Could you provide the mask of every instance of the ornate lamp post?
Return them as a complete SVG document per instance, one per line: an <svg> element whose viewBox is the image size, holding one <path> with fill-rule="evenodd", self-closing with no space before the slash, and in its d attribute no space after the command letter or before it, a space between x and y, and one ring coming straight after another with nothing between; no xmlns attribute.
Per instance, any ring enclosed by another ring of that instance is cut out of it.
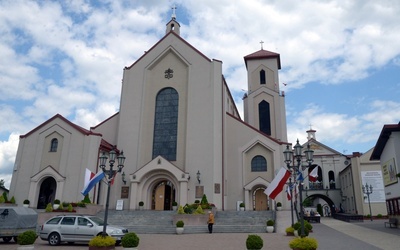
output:
<svg viewBox="0 0 400 250"><path fill-rule="evenodd" d="M299 140L297 138L297 142L294 148L294 157L297 162L297 166L290 166L291 161L292 163L293 152L290 150L288 144L286 150L282 153L284 153L285 162L286 162L288 168L292 168L296 176L297 171L302 171L311 166L311 164L313 161L313 155L314 151L310 149L310 145L308 143L307 148L308 149L304 151L305 156L307 164L309 165L302 166L302 157L303 159L302 151L303 147L299 144ZM304 180L300 180L299 187L300 210L301 230L301 237L305 237L304 228L304 221L303 200L302 195L303 187L303 183L300 183ZM292 222L293 220L293 214L292 216Z"/></svg>
<svg viewBox="0 0 400 250"><path fill-rule="evenodd" d="M370 200L370 194L372 194L373 190L373 189L372 185L368 186L367 182L364 187L364 185L363 184L362 189L363 193L367 195L368 199L369 209L370 214L370 218L371 222L373 220L372 218L372 214Z"/></svg>
<svg viewBox="0 0 400 250"><path fill-rule="evenodd" d="M102 236L106 237L107 233L106 232L108 216L109 203L110 189L112 181L112 180L115 176L117 172L121 172L121 171L124 166L125 156L123 155L123 151L116 157L116 152L113 148L109 153L109 169L106 169L106 165L108 157L105 154L105 152L103 152L102 156L99 157L100 167L104 173L106 178L108 187L107 188L106 206L105 210L104 221ZM116 158L118 162L117 169L113 169L115 161L115 157Z"/></svg>

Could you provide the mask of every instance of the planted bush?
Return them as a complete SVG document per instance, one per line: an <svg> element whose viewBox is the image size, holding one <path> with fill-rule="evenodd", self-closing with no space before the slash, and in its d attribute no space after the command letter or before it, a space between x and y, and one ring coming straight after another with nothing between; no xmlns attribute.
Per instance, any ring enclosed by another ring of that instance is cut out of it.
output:
<svg viewBox="0 0 400 250"><path fill-rule="evenodd" d="M301 238L299 237L294 239L289 242L289 246L291 249L310 250L316 250L318 246L318 243L316 239L307 237Z"/></svg>
<svg viewBox="0 0 400 250"><path fill-rule="evenodd" d="M267 226L274 226L274 221L273 220L269 220L266 222Z"/></svg>
<svg viewBox="0 0 400 250"><path fill-rule="evenodd" d="M101 235L99 235L93 238L89 241L89 246L104 247L111 246L115 246L116 241L113 237L109 236L102 237L104 236Z"/></svg>
<svg viewBox="0 0 400 250"><path fill-rule="evenodd" d="M23 202L23 204L29 205L30 203L31 202L27 199L26 198Z"/></svg>
<svg viewBox="0 0 400 250"><path fill-rule="evenodd" d="M125 234L125 235L122 239L121 243L124 248L135 247L137 247L139 244L139 237L133 232L132 232Z"/></svg>
<svg viewBox="0 0 400 250"><path fill-rule="evenodd" d="M246 248L249 250L257 250L262 249L263 245L263 241L261 237L257 235L248 235L246 242Z"/></svg>
<svg viewBox="0 0 400 250"><path fill-rule="evenodd" d="M36 232L32 230L29 230L22 233L17 236L17 243L20 245L33 245L37 237L37 236Z"/></svg>
<svg viewBox="0 0 400 250"><path fill-rule="evenodd" d="M181 220L180 220L176 222L176 227L180 228L184 227L184 222Z"/></svg>
<svg viewBox="0 0 400 250"><path fill-rule="evenodd" d="M52 212L53 211L53 207L51 203L48 203L45 209L46 212Z"/></svg>

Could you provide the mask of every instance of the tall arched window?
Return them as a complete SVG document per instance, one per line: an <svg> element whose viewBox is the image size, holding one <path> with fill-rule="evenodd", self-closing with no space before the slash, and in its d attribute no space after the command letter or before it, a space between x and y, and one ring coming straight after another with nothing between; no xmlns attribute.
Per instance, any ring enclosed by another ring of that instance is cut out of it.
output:
<svg viewBox="0 0 400 250"><path fill-rule="evenodd" d="M266 84L266 75L264 70L261 70L260 73L260 84Z"/></svg>
<svg viewBox="0 0 400 250"><path fill-rule="evenodd" d="M58 144L58 139L55 138L51 140L50 152L57 152Z"/></svg>
<svg viewBox="0 0 400 250"><path fill-rule="evenodd" d="M163 156L166 160L175 161L176 159L177 137L178 117L179 97L176 90L172 88L165 88L158 93L156 97L155 114L154 127L153 150L152 155L153 159L159 155Z"/></svg>
<svg viewBox="0 0 400 250"><path fill-rule="evenodd" d="M258 106L259 112L259 130L268 135L271 135L271 124L270 111L270 107L269 103L263 100L263 101L259 103L259 108Z"/></svg>
<svg viewBox="0 0 400 250"><path fill-rule="evenodd" d="M251 171L254 172L260 172L267 171L267 163L266 159L262 156L260 155L258 155L254 157L251 162Z"/></svg>

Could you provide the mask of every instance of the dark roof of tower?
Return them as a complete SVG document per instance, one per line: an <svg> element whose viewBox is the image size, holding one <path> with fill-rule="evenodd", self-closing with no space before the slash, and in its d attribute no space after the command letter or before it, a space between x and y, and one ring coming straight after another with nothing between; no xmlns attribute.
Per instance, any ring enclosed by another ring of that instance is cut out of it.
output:
<svg viewBox="0 0 400 250"><path fill-rule="evenodd" d="M245 63L247 68L247 61L250 60L255 60L272 58L276 58L277 60L277 65L278 69L281 69L280 54L265 50L262 49L258 51L248 55L244 57Z"/></svg>

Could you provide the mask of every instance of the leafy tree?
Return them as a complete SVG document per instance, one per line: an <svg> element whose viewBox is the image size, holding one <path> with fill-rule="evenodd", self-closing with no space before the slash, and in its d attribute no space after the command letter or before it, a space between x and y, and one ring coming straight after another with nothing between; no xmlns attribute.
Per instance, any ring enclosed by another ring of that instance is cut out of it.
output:
<svg viewBox="0 0 400 250"><path fill-rule="evenodd" d="M0 187L6 188L5 187L5 181L2 179L0 179Z"/></svg>

